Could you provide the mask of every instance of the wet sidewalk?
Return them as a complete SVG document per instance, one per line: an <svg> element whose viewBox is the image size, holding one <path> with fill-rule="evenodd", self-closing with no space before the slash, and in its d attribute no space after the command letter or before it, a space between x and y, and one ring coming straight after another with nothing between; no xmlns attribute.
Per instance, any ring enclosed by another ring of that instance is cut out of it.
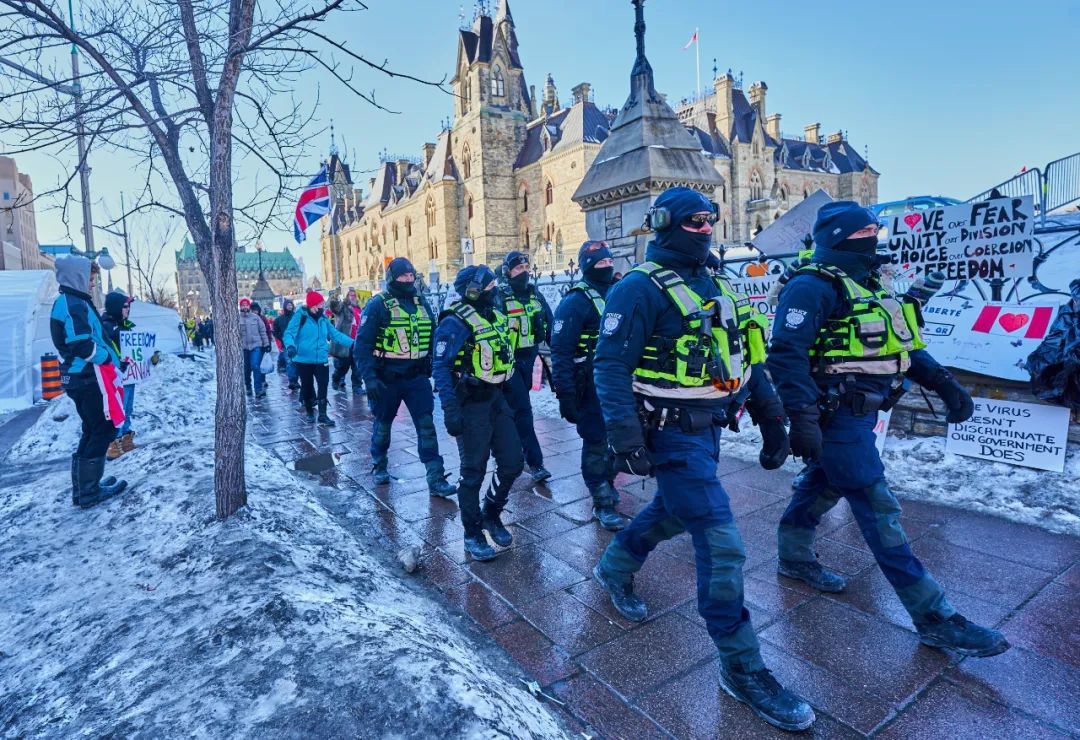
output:
<svg viewBox="0 0 1080 740"><path fill-rule="evenodd" d="M696 610L693 552L687 535L660 545L638 576L635 588L649 606L649 620L637 625L620 618L588 574L612 535L591 522L591 501L578 473L580 442L546 390L535 394L536 426L553 479L535 487L523 476L514 487L504 519L514 535L514 545L490 563L466 562L455 501L429 497L412 424L404 408L394 427L390 471L396 480L388 486L374 486L367 451L372 424L365 397L331 390L331 409L338 426L330 430L303 422L281 376L273 376L268 397L255 404L249 427L254 437L286 462L323 450L340 455L340 464L320 477L336 490L337 507L357 519L392 552L409 544L424 548L417 574L502 646L546 693L563 701L571 723L593 737L623 738L783 737L717 688L715 649ZM959 660L919 644L906 614L877 567L844 502L823 520L818 548L821 561L849 577L846 593L824 596L776 575L776 525L786 504L791 474L765 471L743 460L721 457L719 469L746 545L746 600L768 664L779 679L811 701L819 718L810 737L1043 738L1080 734L1080 540L991 517L913 501L904 502L903 522L915 551L946 589L954 605L968 618L1003 629L1014 648L996 658ZM620 481L622 512L631 517L649 502L656 482ZM436 419L448 471L457 472L457 448Z"/></svg>

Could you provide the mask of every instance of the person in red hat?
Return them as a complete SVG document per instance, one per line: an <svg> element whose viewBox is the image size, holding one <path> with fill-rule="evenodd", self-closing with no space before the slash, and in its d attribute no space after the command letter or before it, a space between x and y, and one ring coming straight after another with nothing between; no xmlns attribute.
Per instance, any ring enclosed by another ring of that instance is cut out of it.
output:
<svg viewBox="0 0 1080 740"><path fill-rule="evenodd" d="M283 342L287 356L295 366L300 379L302 400L308 421L316 421L314 406L317 399L319 409L318 422L332 427L336 423L327 416L327 399L329 343L333 341L349 347L353 344L353 339L336 328L324 312L326 298L318 291L309 291L306 297L305 309L296 311L284 334Z"/></svg>

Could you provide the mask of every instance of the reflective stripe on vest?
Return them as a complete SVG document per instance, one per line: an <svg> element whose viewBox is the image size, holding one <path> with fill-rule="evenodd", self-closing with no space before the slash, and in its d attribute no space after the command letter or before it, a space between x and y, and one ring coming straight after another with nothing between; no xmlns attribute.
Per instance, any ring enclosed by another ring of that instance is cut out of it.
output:
<svg viewBox="0 0 1080 740"><path fill-rule="evenodd" d="M502 286L506 309L506 319L509 329L516 332L518 336L517 349L530 348L538 344L535 329L536 317L542 314L543 307L534 291L530 291L530 297L527 302L522 303L508 286Z"/></svg>
<svg viewBox="0 0 1080 740"><path fill-rule="evenodd" d="M920 336L915 305L896 297L879 284L872 288L865 287L834 266L812 263L801 268L795 272L815 274L840 286L846 303L846 315L839 319L829 318L821 328L810 352L815 373L829 375L847 374L894 375L905 372L910 366L910 352L926 346Z"/></svg>
<svg viewBox="0 0 1080 740"><path fill-rule="evenodd" d="M399 300L385 292L380 295L390 315L390 321L382 330L376 339L374 355L386 359L414 360L427 357L430 349L434 323L425 306L418 302L416 313L410 314L404 309Z"/></svg>
<svg viewBox="0 0 1080 740"><path fill-rule="evenodd" d="M674 338L653 335L647 342L634 374L634 391L647 396L677 399L725 397L738 390L750 377L750 360L745 340L740 329L736 294L721 289L721 295L705 300L697 295L676 272L652 262L646 262L634 269L645 274L675 305L684 319L682 335Z"/></svg>
<svg viewBox="0 0 1080 740"><path fill-rule="evenodd" d="M494 321L488 321L473 307L463 303L457 303L450 310L469 326L472 333L471 338L457 355L454 363L455 371L472 376L489 384L501 384L510 378L514 371L514 336L508 329L506 317L498 311L494 312Z"/></svg>
<svg viewBox="0 0 1080 740"><path fill-rule="evenodd" d="M605 305L605 300L594 288L584 281L580 281L571 287L570 291L581 291L588 297L597 313L597 325L591 329L582 328L581 333L578 338L573 360L575 364L579 364L591 361L594 353L599 333L599 319L603 316Z"/></svg>

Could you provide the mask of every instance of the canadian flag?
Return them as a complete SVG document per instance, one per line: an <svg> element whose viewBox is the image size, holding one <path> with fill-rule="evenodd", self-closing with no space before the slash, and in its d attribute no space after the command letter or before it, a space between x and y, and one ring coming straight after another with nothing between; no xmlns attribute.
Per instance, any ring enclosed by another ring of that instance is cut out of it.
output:
<svg viewBox="0 0 1080 740"><path fill-rule="evenodd" d="M972 331L990 334L1022 337L1026 339L1043 339L1053 319L1055 308L1047 306L1035 306L1037 307L988 305L981 310L972 327Z"/></svg>
<svg viewBox="0 0 1080 740"><path fill-rule="evenodd" d="M684 51L690 48L694 43L698 42L699 37L698 34L698 29L695 29L695 31L688 42L683 48Z"/></svg>

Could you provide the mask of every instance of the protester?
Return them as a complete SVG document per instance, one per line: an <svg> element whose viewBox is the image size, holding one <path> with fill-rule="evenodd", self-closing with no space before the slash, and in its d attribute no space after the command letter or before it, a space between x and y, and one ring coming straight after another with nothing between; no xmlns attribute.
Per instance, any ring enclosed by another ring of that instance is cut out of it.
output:
<svg viewBox="0 0 1080 740"><path fill-rule="evenodd" d="M327 414L327 389L329 374L327 363L329 356L329 341L336 341L350 348L353 343L353 339L337 330L324 312L325 299L320 292L310 291L306 297L306 309L295 312L284 334L283 342L288 356L295 366L300 380L302 401L308 422L316 421L314 406L317 399L319 413L317 419L319 423L333 427L335 423ZM315 389L317 383L317 396Z"/></svg>
<svg viewBox="0 0 1080 740"><path fill-rule="evenodd" d="M247 296L239 300L241 346L243 351L244 365L244 377L246 394L250 396L254 393L255 399L265 396L265 378L260 368L262 356L270 350L270 332L262 317L252 312L252 301Z"/></svg>
<svg viewBox="0 0 1080 740"><path fill-rule="evenodd" d="M334 369L331 386L336 390L343 390L346 376L351 372L352 389L355 395L364 392L362 375L356 370L351 344L335 342L331 345L330 353L334 358ZM344 300L337 298L331 301L330 310L333 315L333 322L336 328L354 341L360 324L361 310L355 288L349 288Z"/></svg>
<svg viewBox="0 0 1080 740"><path fill-rule="evenodd" d="M192 341L194 346L197 351L201 352L203 349L204 336L202 326L202 318L196 318Z"/></svg>
<svg viewBox="0 0 1080 740"><path fill-rule="evenodd" d="M120 336L121 331L131 331L136 325L128 319L132 299L121 291L117 290L109 293L105 299L105 313L102 319L104 334L118 358L122 355ZM117 437L110 443L106 456L110 461L136 448L133 441L135 433L131 428L135 390L135 383L123 385L125 418L122 425L117 431ZM127 371L128 360L120 359L119 368L122 377Z"/></svg>
<svg viewBox="0 0 1080 740"><path fill-rule="evenodd" d="M100 316L93 304L91 296L99 267L84 256L73 255L55 260L59 294L53 304L50 317L51 336L60 358L61 385L74 403L82 423L80 440L71 461L72 503L84 509L125 491L127 483L112 476L103 480L106 451L116 435L116 425L112 419L123 415L119 373L119 358L109 345Z"/></svg>
<svg viewBox="0 0 1080 740"><path fill-rule="evenodd" d="M295 305L293 299L284 299L282 313L274 319L272 326L272 334L279 347L278 366L278 371L286 373L288 380L288 386L291 391L299 388L298 375L294 364L285 352L284 343L284 334L293 317L295 310Z"/></svg>
<svg viewBox="0 0 1080 740"><path fill-rule="evenodd" d="M208 346L212 347L214 343L214 323L212 317L208 317L203 321L204 331L204 338Z"/></svg>

